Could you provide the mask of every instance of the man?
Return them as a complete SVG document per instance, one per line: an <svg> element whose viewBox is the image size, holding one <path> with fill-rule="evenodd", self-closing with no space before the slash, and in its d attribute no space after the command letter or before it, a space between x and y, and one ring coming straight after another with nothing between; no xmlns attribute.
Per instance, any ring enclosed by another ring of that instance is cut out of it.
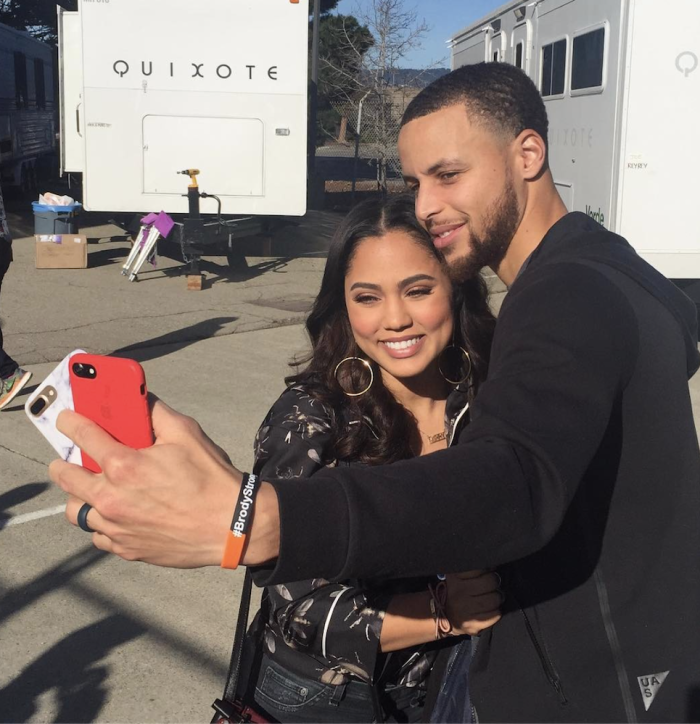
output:
<svg viewBox="0 0 700 724"><path fill-rule="evenodd" d="M699 365L694 305L635 254L629 245L581 213L567 214L547 166L547 114L536 87L519 69L496 63L463 67L429 85L407 108L399 141L403 172L416 197L416 213L446 256L458 280L489 264L510 288L498 319L488 380L481 388L470 425L457 446L432 455L379 468L322 470L312 480L261 486L245 562L253 566L279 557L259 578L263 583L316 577L401 576L499 567L509 608L498 625L481 635L469 676L473 702L480 721L697 721L700 716L700 460L687 382ZM64 412L61 428L108 470L100 477L61 462L52 464L52 477L72 496L66 513L73 523L84 500L93 506L88 517L95 545L127 558L174 566L215 565L221 558L240 477L195 423L157 402L153 418L158 443L148 451L129 451L79 416Z"/></svg>
<svg viewBox="0 0 700 724"><path fill-rule="evenodd" d="M2 329L0 324L0 410L8 406L31 378L32 373L24 370L4 351ZM13 259L12 250L12 241L5 214L2 191L0 187L0 289L4 277Z"/></svg>

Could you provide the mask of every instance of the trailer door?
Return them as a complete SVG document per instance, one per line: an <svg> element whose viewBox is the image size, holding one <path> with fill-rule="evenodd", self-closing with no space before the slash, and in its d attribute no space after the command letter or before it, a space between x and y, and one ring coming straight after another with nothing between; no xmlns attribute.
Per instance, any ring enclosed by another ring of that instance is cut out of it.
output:
<svg viewBox="0 0 700 724"><path fill-rule="evenodd" d="M68 172L82 172L84 168L84 147L81 120L82 108L82 37L80 16L79 12L69 12L57 5L58 33L60 133L60 162L61 174Z"/></svg>

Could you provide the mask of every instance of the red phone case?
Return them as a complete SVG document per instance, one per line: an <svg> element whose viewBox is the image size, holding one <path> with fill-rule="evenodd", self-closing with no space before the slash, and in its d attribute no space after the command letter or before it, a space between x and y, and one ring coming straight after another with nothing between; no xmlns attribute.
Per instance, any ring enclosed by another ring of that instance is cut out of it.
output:
<svg viewBox="0 0 700 724"><path fill-rule="evenodd" d="M70 360L70 380L75 411L94 421L120 442L135 449L145 448L153 444L153 435L144 373L140 364L134 360L122 358L89 354L77 354ZM102 472L97 463L82 450L82 465L93 472ZM75 371L75 366L80 364L92 367L95 371L94 378L79 377Z"/></svg>

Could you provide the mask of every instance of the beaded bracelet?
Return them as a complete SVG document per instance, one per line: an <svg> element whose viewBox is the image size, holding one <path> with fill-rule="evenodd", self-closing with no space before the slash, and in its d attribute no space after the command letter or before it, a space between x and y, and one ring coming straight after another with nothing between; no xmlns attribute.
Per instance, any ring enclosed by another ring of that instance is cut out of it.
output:
<svg viewBox="0 0 700 724"><path fill-rule="evenodd" d="M232 520L230 530L227 534L226 542L221 564L221 568L236 569L241 561L252 516L252 510L254 502L260 483L259 477L254 474L244 473Z"/></svg>

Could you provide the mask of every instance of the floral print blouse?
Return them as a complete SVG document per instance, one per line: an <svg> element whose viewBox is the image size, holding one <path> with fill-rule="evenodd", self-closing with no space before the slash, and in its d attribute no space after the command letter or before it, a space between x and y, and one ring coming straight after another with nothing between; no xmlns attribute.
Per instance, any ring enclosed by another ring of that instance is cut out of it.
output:
<svg viewBox="0 0 700 724"><path fill-rule="evenodd" d="M383 619L390 599L398 593L426 590L428 578L375 581L348 580L336 583L321 579L293 582L266 588L270 614L263 633L266 653L280 665L298 674L332 685L345 684L352 678L381 683L386 688L397 686L417 686L425 682L438 651L446 642L437 642L385 654L380 651L380 636ZM267 414L256 435L254 471L266 480L309 477L323 467L336 465L329 447L333 422L333 411L298 386L284 391ZM446 429L451 437L466 408L465 394L454 392L447 401Z"/></svg>

